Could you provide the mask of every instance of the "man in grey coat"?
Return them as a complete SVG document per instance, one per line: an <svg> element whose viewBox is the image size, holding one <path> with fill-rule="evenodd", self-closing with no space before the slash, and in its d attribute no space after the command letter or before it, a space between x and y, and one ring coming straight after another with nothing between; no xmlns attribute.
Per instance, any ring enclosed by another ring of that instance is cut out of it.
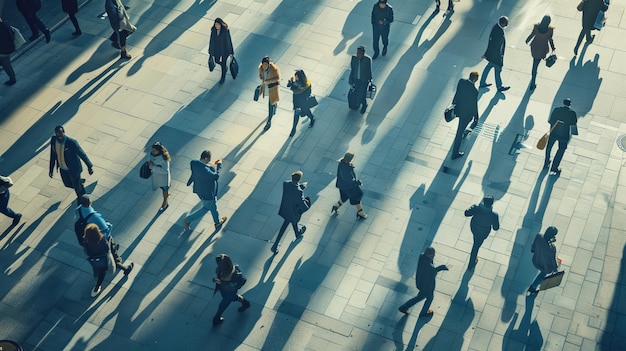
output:
<svg viewBox="0 0 626 351"><path fill-rule="evenodd" d="M477 104L478 96L478 91L475 86L475 83L478 79L478 71L474 71L470 73L469 79L460 79L458 83L456 92L453 101L455 114L459 119L457 130L454 141L452 154L451 158L454 159L464 156L464 152L459 151L462 138L466 127L473 120L478 122L478 108Z"/></svg>
<svg viewBox="0 0 626 351"><path fill-rule="evenodd" d="M283 191L279 214L284 220L277 237L271 249L275 256L278 252L278 245L289 224L291 224L295 233L296 239L300 239L306 230L306 226L302 226L299 230L298 223L301 218L302 214L308 210L310 206L310 200L304 196L303 190L308 186L306 182L299 184L304 172L298 171L291 174L291 181L283 181Z"/></svg>
<svg viewBox="0 0 626 351"><path fill-rule="evenodd" d="M492 210L494 200L493 196L489 195L484 197L482 203L473 205L464 212L466 217L472 217L470 224L474 242L470 256L470 261L468 266L468 270L473 270L478 260L477 255L479 249L492 230L499 230L499 217L497 213Z"/></svg>

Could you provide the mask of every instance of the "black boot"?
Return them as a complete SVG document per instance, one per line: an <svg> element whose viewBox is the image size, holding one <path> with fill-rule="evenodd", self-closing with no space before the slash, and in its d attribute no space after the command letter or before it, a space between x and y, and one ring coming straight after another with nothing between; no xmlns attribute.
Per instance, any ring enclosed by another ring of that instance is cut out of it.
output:
<svg viewBox="0 0 626 351"><path fill-rule="evenodd" d="M240 297L240 301L242 305L242 306L238 308L239 313L240 312L243 312L250 307L250 304L248 300L247 300L242 296Z"/></svg>
<svg viewBox="0 0 626 351"><path fill-rule="evenodd" d="M224 318L220 316L217 316L217 315L213 317L213 325L216 326L220 324L224 321Z"/></svg>

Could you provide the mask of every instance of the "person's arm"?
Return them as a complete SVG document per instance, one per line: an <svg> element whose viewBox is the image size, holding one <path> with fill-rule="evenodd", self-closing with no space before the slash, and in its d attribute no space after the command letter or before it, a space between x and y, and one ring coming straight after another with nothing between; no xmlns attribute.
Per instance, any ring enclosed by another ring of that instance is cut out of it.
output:
<svg viewBox="0 0 626 351"><path fill-rule="evenodd" d="M75 151L82 161L87 165L89 175L93 174L93 165L92 163L77 141L73 141L73 146L74 144ZM69 137L67 141L70 141Z"/></svg>
<svg viewBox="0 0 626 351"><path fill-rule="evenodd" d="M232 40L229 29L228 30L227 28L226 33L227 52L232 58L234 55L234 46L233 48Z"/></svg>
<svg viewBox="0 0 626 351"><path fill-rule="evenodd" d="M494 219L494 223L492 225L493 230L498 231L500 227L499 219L499 215L497 213L493 212Z"/></svg>
<svg viewBox="0 0 626 351"><path fill-rule="evenodd" d="M350 66L351 68L349 76L349 85L353 85L354 84L355 70L354 59L355 61L355 56L352 56Z"/></svg>
<svg viewBox="0 0 626 351"><path fill-rule="evenodd" d="M388 20L388 24L390 24L394 21L394 17L393 8L389 5L387 5L388 10L387 13Z"/></svg>
<svg viewBox="0 0 626 351"><path fill-rule="evenodd" d="M470 217L474 215L477 206L476 205L472 205L472 206L464 211L464 214L466 217Z"/></svg>
<svg viewBox="0 0 626 351"><path fill-rule="evenodd" d="M525 42L527 44L531 41L534 36L535 36L536 26L534 26L532 31L526 39Z"/></svg>
<svg viewBox="0 0 626 351"><path fill-rule="evenodd" d="M374 25L376 21L375 18L375 14L376 6L378 6L378 4L375 4L372 10L371 15L371 24Z"/></svg>
<svg viewBox="0 0 626 351"><path fill-rule="evenodd" d="M445 265L441 265L435 268L436 272L443 271L447 271L449 270L447 266Z"/></svg>
<svg viewBox="0 0 626 351"><path fill-rule="evenodd" d="M52 178L53 176L53 172L56 161L55 142L54 138L53 136L50 143L50 152L49 171L49 177Z"/></svg>

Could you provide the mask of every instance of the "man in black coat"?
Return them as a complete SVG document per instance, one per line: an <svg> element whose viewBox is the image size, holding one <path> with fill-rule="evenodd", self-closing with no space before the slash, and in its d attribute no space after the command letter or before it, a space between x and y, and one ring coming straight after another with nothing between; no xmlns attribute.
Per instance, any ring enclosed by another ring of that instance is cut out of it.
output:
<svg viewBox="0 0 626 351"><path fill-rule="evenodd" d="M373 42L374 54L372 59L376 59L379 54L379 43L381 36L383 45L382 56L385 56L387 52L389 31L390 31L390 24L393 22L394 18L393 10L391 6L387 4L387 0L378 0L373 8L371 16L371 21L373 29Z"/></svg>
<svg viewBox="0 0 626 351"><path fill-rule="evenodd" d="M93 175L93 165L77 141L66 136L63 126L55 126L55 136L51 137L50 146L49 178L53 178L53 172L55 167L60 170L62 180L66 187L70 187L74 189L78 199L86 193L81 177L82 167L81 160L87 165L89 174Z"/></svg>
<svg viewBox="0 0 626 351"><path fill-rule="evenodd" d="M458 83L456 92L452 102L455 106L454 112L456 116L459 117L459 121L453 146L453 150L451 158L454 159L464 156L464 152L459 151L462 138L466 127L473 120L478 121L478 109L477 105L478 95L478 91L475 86L475 83L478 79L478 71L474 71L470 73L469 79L460 79Z"/></svg>
<svg viewBox="0 0 626 351"><path fill-rule="evenodd" d="M45 37L46 43L50 43L51 37L50 32L38 17L37 13L41 8L41 0L16 0L16 4L18 11L22 14L30 28L32 35L28 40L33 41L39 37L39 30L43 33Z"/></svg>
<svg viewBox="0 0 626 351"><path fill-rule="evenodd" d="M473 270L478 260L477 257L477 252L490 233L492 229L497 231L499 228L499 214L493 211L493 204L494 200L493 196L489 195L484 197L482 203L475 205L473 205L464 212L465 217L472 217L470 224L470 226L473 236L474 242L470 256L470 261L468 266L468 270Z"/></svg>
<svg viewBox="0 0 626 351"><path fill-rule="evenodd" d="M16 82L16 78L15 73L11 64L10 54L14 52L15 50L12 28L0 19L0 65L7 74L9 76L9 80L4 83L5 85L10 86L14 85Z"/></svg>
<svg viewBox="0 0 626 351"><path fill-rule="evenodd" d="M567 97L563 102L564 106L558 107L554 109L549 119L550 126L555 128L550 133L546 148L546 151L544 163L544 169L547 169L550 165L550 156L552 148L555 142L558 141L558 148L550 170L550 175L559 175L561 171L559 166L572 135L572 126L577 127L577 114L570 108L571 100Z"/></svg>
<svg viewBox="0 0 626 351"><path fill-rule="evenodd" d="M510 89L510 86L502 86L501 74L506 43L505 37L504 28L508 26L508 18L505 16L501 16L497 24L494 25L491 31L488 44L486 51L482 57L486 59L488 63L484 69L480 81L480 87L483 88L493 85L485 83L487 76L491 69L494 68L496 84L498 91L502 92Z"/></svg>
<svg viewBox="0 0 626 351"><path fill-rule="evenodd" d="M368 84L372 80L371 59L369 56L365 55L365 48L362 46L358 46L356 56L352 56L351 63L351 70L349 78L349 83L351 86L351 90L350 94L354 94L357 102L355 109L360 105L362 105L361 110L361 114L365 113L367 107L366 96Z"/></svg>
<svg viewBox="0 0 626 351"><path fill-rule="evenodd" d="M302 214L308 210L310 206L310 200L304 197L303 191L306 187L307 183L298 184L304 174L300 171L297 171L293 173L292 172L291 181L283 181L283 191L279 214L284 220L274 244L271 249L274 254L278 254L278 246L282 237L285 232L288 225L291 224L295 233L296 239L300 239L306 230L306 226L302 226L299 230L298 224Z"/></svg>
<svg viewBox="0 0 626 351"><path fill-rule="evenodd" d="M443 270L447 271L448 269L447 265L434 266L433 261L435 254L435 249L428 246L420 256L418 262L416 274L416 286L419 291L418 295L399 307L399 311L408 315L410 313L408 309L412 306L424 299L426 299L421 311L418 317L429 317L433 315L433 311L429 309L434 298L435 282L436 275L438 272Z"/></svg>

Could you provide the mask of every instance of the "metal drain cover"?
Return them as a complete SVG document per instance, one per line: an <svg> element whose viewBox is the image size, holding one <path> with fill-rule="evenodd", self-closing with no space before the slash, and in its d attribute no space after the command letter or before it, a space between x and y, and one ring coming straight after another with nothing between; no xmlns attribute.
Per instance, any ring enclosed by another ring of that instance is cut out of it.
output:
<svg viewBox="0 0 626 351"><path fill-rule="evenodd" d="M617 145L622 151L626 152L626 134L618 136L616 141Z"/></svg>

